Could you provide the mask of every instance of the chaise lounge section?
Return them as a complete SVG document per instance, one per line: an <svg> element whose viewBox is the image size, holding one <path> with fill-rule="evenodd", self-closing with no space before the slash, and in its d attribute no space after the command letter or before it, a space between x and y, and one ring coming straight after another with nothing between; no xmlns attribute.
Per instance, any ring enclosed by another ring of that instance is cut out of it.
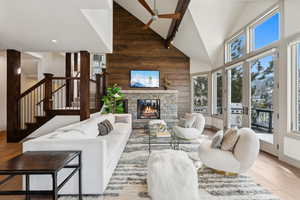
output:
<svg viewBox="0 0 300 200"><path fill-rule="evenodd" d="M82 151L82 186L83 194L90 194L94 195L99 194L103 194L115 169L132 131L132 120L130 114L109 114L105 115L99 115L89 119L57 130L47 135L30 140L23 143L23 152L30 151L51 151L78 150ZM48 189L52 187L51 177L41 176L31 176L30 179L31 189L39 190ZM78 190L77 174L67 183L61 191L60 194L77 194ZM98 136L98 129L97 124L107 119L112 123L114 128L112 132L105 136ZM59 182L72 171L65 169L58 177ZM121 124L115 121L116 116L121 116L125 119Z"/></svg>

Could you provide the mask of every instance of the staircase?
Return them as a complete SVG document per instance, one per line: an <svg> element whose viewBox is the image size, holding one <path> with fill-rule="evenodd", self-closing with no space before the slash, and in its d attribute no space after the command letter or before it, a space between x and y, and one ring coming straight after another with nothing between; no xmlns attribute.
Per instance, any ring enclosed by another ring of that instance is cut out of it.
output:
<svg viewBox="0 0 300 200"><path fill-rule="evenodd" d="M80 115L80 75L78 72L75 77L55 77L51 74L45 74L45 78L40 81L20 95L18 99L18 122L15 128L15 134L18 134L17 140L19 141L26 137L33 132L42 126L52 118L58 115ZM89 103L90 113L100 112L102 106L101 99L106 90L106 75L105 71L103 74L96 74L96 80L89 80L89 86L90 94Z"/></svg>

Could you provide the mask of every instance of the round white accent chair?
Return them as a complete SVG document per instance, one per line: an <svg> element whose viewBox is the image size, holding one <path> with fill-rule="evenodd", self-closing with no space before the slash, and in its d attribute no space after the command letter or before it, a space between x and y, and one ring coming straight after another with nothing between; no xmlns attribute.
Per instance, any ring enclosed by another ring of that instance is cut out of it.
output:
<svg viewBox="0 0 300 200"><path fill-rule="evenodd" d="M205 118L202 114L198 113L192 113L193 116L195 116L195 121L192 126L191 128L186 128L178 126L174 126L173 128L176 135L177 136L184 139L191 140L195 139L200 138L203 132L205 125Z"/></svg>
<svg viewBox="0 0 300 200"><path fill-rule="evenodd" d="M204 140L200 143L199 150L199 157L201 161L206 167L214 169L218 171L239 174L244 173L249 170L256 160L259 153L260 143L259 145L259 140L253 130L249 128L243 128L238 130L239 138L234 148L233 152L229 151L224 151L220 149L215 149L211 148L211 140Z"/></svg>

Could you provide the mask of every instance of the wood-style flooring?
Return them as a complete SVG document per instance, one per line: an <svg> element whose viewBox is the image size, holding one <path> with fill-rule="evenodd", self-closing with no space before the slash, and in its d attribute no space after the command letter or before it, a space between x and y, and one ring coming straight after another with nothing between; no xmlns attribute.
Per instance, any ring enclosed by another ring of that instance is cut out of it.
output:
<svg viewBox="0 0 300 200"><path fill-rule="evenodd" d="M256 162L252 168L247 174L254 179L256 183L260 184L269 190L274 194L278 196L282 200L300 200L300 169L289 165L280 161L275 157L266 153L261 152ZM21 145L16 143L6 143L6 137L5 132L0 132L0 162L5 161L21 153L22 149ZM0 187L0 190L4 188L15 189L19 189L21 186L21 178L15 178L7 184ZM0 197L0 200L22 200L25 198L11 197ZM212 136L214 133L211 131L206 130L206 134Z"/></svg>

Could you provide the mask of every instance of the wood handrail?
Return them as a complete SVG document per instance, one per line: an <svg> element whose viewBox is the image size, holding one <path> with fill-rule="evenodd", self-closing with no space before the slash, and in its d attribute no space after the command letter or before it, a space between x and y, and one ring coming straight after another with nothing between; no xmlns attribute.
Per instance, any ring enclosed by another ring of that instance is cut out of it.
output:
<svg viewBox="0 0 300 200"><path fill-rule="evenodd" d="M53 77L52 76L51 81L54 80L80 80L80 77L78 77L80 73L81 72L76 72L78 73L74 76L76 77ZM52 91L51 95L55 94L57 92L62 89L62 88L66 86L66 83L63 84L63 85L53 91ZM41 103L45 101L45 98L43 99L38 102L37 102L36 106L40 105Z"/></svg>
<svg viewBox="0 0 300 200"><path fill-rule="evenodd" d="M27 95L43 84L47 81L46 80L45 78L43 79L30 88L26 90L26 91L22 93L18 99L20 99Z"/></svg>

